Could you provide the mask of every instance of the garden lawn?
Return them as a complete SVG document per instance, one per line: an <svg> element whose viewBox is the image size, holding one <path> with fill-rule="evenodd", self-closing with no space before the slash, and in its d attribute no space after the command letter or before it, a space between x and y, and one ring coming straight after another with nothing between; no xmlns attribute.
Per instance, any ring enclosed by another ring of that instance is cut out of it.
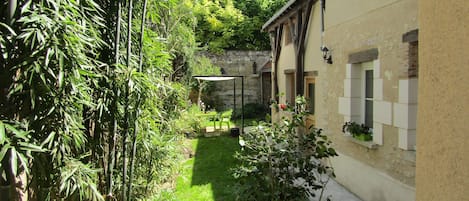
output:
<svg viewBox="0 0 469 201"><path fill-rule="evenodd" d="M235 200L235 180L232 176L231 168L235 167L237 163L236 159L234 157L235 152L239 150L238 138L229 137L226 134L218 137L209 137L211 138L202 137L194 139L188 139L191 141L195 155L194 157L188 159L184 162L181 173L176 182L176 200L181 201L228 201Z"/></svg>

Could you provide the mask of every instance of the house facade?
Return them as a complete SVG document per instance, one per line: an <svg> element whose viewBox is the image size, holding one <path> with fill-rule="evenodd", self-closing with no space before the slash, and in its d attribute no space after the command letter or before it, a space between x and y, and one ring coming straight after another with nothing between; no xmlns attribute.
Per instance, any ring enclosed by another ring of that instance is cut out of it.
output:
<svg viewBox="0 0 469 201"><path fill-rule="evenodd" d="M311 114L308 118L307 122L323 129L333 142L340 156L331 160L337 176L337 181L364 200L415 200L416 131L418 82L418 0L291 0L263 26L264 30L270 33L272 44L272 95L278 103L293 103L295 96L302 95L309 99ZM345 122L356 122L372 128L373 139L367 142L359 141L342 132L342 127ZM281 111L273 109L272 114L274 120L285 114Z"/></svg>
<svg viewBox="0 0 469 201"><path fill-rule="evenodd" d="M469 1L464 0L444 1L437 1L419 0L419 14L420 36L421 40L419 58L421 62L419 72L419 91L417 153L416 195L417 201L464 200L468 200L469 178L469 125L469 37ZM457 50L450 53L446 50Z"/></svg>

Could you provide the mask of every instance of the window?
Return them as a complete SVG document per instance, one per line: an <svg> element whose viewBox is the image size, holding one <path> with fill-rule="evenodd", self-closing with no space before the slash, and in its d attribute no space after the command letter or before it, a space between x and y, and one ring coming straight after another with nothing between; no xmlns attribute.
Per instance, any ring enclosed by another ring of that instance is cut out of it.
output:
<svg viewBox="0 0 469 201"><path fill-rule="evenodd" d="M363 105L362 114L362 120L366 127L373 128L373 63L371 62L365 62L367 63L362 63L362 70L363 68L362 75L362 92L361 101Z"/></svg>
<svg viewBox="0 0 469 201"><path fill-rule="evenodd" d="M368 126L372 130L373 136L373 144L383 145L383 129L384 125L392 125L393 111L392 102L383 100L383 80L380 76L380 61L376 59L374 60L364 60L361 58L370 58L360 55L359 53L355 58L354 53L350 56L354 63L346 64L344 84L344 96L339 98L339 114L344 115L344 122L354 122ZM373 53L373 51L368 52Z"/></svg>
<svg viewBox="0 0 469 201"><path fill-rule="evenodd" d="M417 78L418 76L418 41L414 41L416 42L411 42L409 43L408 56L409 61L408 62L409 67L408 70L408 77L411 78Z"/></svg>
<svg viewBox="0 0 469 201"><path fill-rule="evenodd" d="M307 100L307 109L310 114L314 115L315 113L315 78L313 77L309 78L306 78L306 83L305 81L306 87L306 91L305 95Z"/></svg>
<svg viewBox="0 0 469 201"><path fill-rule="evenodd" d="M295 76L294 72L287 72L289 73L285 73L286 77L286 84L285 88L286 92L285 91L286 98L286 102L290 104L294 105L295 101Z"/></svg>

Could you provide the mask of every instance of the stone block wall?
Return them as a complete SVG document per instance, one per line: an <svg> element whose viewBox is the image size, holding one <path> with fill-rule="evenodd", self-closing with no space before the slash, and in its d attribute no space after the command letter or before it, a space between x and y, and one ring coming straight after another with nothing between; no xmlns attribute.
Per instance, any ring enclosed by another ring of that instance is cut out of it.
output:
<svg viewBox="0 0 469 201"><path fill-rule="evenodd" d="M251 103L263 103L262 99L261 78L259 70L263 67L264 64L270 60L271 55L270 51L226 51L222 54L202 53L211 60L213 64L222 68L223 75L230 76L244 76L244 104ZM233 85L235 81L236 86L235 94L236 98L236 106L237 108L241 107L241 93L242 91L241 78L236 78L233 83L233 80L223 81L219 81L215 84L216 88L212 96L217 96L217 97L222 105L218 106L224 109L228 109L233 108L234 101L233 94L234 89Z"/></svg>

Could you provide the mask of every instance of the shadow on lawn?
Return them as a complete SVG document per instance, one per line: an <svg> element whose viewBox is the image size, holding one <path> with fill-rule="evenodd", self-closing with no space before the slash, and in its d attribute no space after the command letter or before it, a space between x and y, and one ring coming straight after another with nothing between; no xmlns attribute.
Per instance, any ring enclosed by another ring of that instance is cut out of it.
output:
<svg viewBox="0 0 469 201"><path fill-rule="evenodd" d="M226 201L235 200L236 196L234 187L236 182L232 175L232 173L230 169L235 167L237 163L236 159L234 157L235 152L239 150L238 138L230 137L227 135L222 135L224 136L205 138L199 138L196 151L191 186L211 184L213 195L215 201Z"/></svg>

